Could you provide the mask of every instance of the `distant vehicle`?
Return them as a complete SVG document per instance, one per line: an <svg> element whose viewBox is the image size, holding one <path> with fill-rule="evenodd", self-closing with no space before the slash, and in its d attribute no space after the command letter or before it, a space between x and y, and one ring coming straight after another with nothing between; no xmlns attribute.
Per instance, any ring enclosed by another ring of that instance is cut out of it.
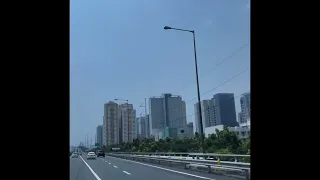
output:
<svg viewBox="0 0 320 180"><path fill-rule="evenodd" d="M98 150L97 153L97 157L105 157L105 152L102 150Z"/></svg>
<svg viewBox="0 0 320 180"><path fill-rule="evenodd" d="M92 159L96 159L96 154L93 152L88 152L87 156L87 160Z"/></svg>
<svg viewBox="0 0 320 180"><path fill-rule="evenodd" d="M76 153L72 153L71 158L78 158L79 155Z"/></svg>
<svg viewBox="0 0 320 180"><path fill-rule="evenodd" d="M115 151L119 151L121 149L119 148L113 148L110 150Z"/></svg>

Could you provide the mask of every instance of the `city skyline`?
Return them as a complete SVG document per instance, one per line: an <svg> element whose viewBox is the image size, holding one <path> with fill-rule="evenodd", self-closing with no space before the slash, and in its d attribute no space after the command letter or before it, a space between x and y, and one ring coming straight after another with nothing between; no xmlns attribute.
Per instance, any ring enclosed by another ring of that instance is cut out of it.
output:
<svg viewBox="0 0 320 180"><path fill-rule="evenodd" d="M112 101L110 101L104 105L106 106L108 104L115 104L120 110L120 115L118 119L118 130L119 138L118 143L127 142L128 136L123 133L124 127L126 130L128 126L123 123L128 120L126 115L127 113L127 107L134 111L133 112L131 122L131 127L135 126L134 131L132 128L131 137L129 141L131 143L133 139L153 137L159 137L159 131L163 135L163 130L168 127L172 129L173 128L177 128L176 131L178 132L185 129L185 134L182 136L178 136L179 132L176 137L191 137L190 132L194 133L199 132L199 124L196 117L194 122L188 122L180 126L172 126L172 124L166 124L165 119L161 115L160 119L163 118L164 124L156 134L151 134L152 130L152 122L148 121L153 119L149 119L150 114L147 114L147 116L142 115L142 112L138 118L137 116L133 104L118 104ZM233 93L218 93L213 95L213 98L209 99L205 99L201 101L202 107L203 118L204 128L209 127L221 125L226 125L232 127L239 126L235 112L231 124L224 119L227 117L222 117L221 113L217 109L225 111L223 114L229 115L236 103L235 98ZM164 93L159 97L153 96L149 98L149 104L147 104L148 108L152 118L152 110L151 103L154 100L158 101L162 104L159 104L158 108L162 109L164 104L168 104L164 102L170 100L167 98L175 98L180 102L182 106L185 106L185 101L183 101L182 97L178 95L173 95L169 93ZM248 110L250 111L250 92L242 93L239 102L241 105L241 112L245 109ZM194 105L194 114L196 115L198 107L196 102ZM217 107L222 103L223 107L227 107L227 109L222 109ZM177 117L170 120L170 121L182 119L186 119ZM215 114L221 118L223 119L216 119ZM171 105L171 109L175 109L177 108ZM98 125L96 134L98 134ZM207 116L206 112L210 112ZM246 104L245 108L243 104ZM248 116L250 119L250 114ZM192 130L189 128L192 127ZM171 103L173 102L171 99ZM225 105L230 104L227 106Z"/></svg>
<svg viewBox="0 0 320 180"><path fill-rule="evenodd" d="M133 104L122 103L115 103L114 101L110 101L104 104L105 107L109 103L116 105L119 110L120 115L119 115L118 119L116 118L118 121L117 127L119 128L118 135L119 133L118 140L114 141L118 143L122 142L126 142L129 140L123 140L123 138L127 138L129 136L123 135L122 130L123 132L123 124L124 120L127 120L127 113L126 108L129 107L133 110L134 116L131 116L135 119L132 123L136 126L134 132L131 133L136 135L132 136L130 142L132 142L132 139L145 138L152 137L152 122L149 121L150 111L151 113L150 105L151 99L158 98L164 98L168 94L171 98L172 94L169 93L162 93L162 96L153 96L149 98L149 103L146 104L149 110L149 114L147 114L148 119L142 113L138 116L136 116L136 111ZM239 102L235 101L236 98L233 93L219 93L212 95L214 97L210 99L205 99L201 100L203 117L203 124L204 124L203 128L209 127L216 126L221 124L215 122L210 118L213 118L212 114L207 117L206 112L210 111L211 113L213 108L216 103L212 102L218 94L228 94L233 96L228 98L228 101L233 100L231 101L236 107L236 103L240 105L240 112L236 112L236 117L235 117L237 124L236 126L240 126L238 117L242 111L247 110L246 112L250 112L250 91L243 93L239 96ZM197 123L196 116L198 107L197 102L194 106L194 121L189 122L188 120L186 124L184 130L190 132L190 127L192 122L193 134L199 131L199 124ZM103 125L97 125L95 135L97 139L98 129L101 126L103 129ZM177 95L173 95L173 97L178 97L181 101L185 106L185 101L183 101L181 96ZM175 119L186 119L183 117L178 117ZM250 119L250 114L246 117ZM183 127L179 127L178 129L183 129ZM102 143L102 145L106 145L106 143ZM143 124L144 127L141 127L141 124ZM105 120L103 117L103 124ZM85 136L85 138L91 138L86 136ZM234 126L228 126L233 128ZM143 133L140 133L142 129ZM123 137L120 137L121 133ZM167 125L162 128L167 127ZM86 142L84 142L87 147ZM82 143L82 141L79 142Z"/></svg>
<svg viewBox="0 0 320 180"><path fill-rule="evenodd" d="M197 102L192 35L187 33L163 30L164 25L195 30L196 35L201 101L219 92L229 92L234 93L236 97L242 93L250 90L250 69L233 79L231 78L250 67L250 12L246 5L247 1L235 1L231 3L224 1L142 1L138 0L127 5L117 1L109 2L99 0L94 3L88 3L72 1L70 9L70 138L70 144L77 144L84 139L85 133L94 139L96 126L101 123L103 111L103 104L115 98L128 98L140 114L142 110L138 106L146 98L166 92L180 95L185 99L187 115L194 113L193 105ZM194 116L187 116L187 122L194 122ZM240 112L240 105L236 103L236 112ZM190 13L190 8L195 11L200 13ZM238 102L239 98L234 101Z"/></svg>

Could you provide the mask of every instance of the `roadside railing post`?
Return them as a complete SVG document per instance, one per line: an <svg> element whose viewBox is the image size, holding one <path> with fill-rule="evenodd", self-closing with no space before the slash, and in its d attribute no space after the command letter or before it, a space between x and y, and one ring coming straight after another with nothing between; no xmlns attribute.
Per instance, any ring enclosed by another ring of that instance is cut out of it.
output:
<svg viewBox="0 0 320 180"><path fill-rule="evenodd" d="M211 165L207 165L208 168L208 172L211 173L212 172L211 167Z"/></svg>
<svg viewBox="0 0 320 180"><path fill-rule="evenodd" d="M245 176L246 180L250 180L250 174L248 169L243 170L245 171Z"/></svg>

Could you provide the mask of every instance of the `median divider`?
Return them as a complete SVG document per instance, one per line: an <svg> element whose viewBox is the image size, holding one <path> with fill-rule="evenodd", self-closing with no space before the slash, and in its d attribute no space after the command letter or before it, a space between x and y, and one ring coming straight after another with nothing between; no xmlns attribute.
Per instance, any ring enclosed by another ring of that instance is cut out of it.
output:
<svg viewBox="0 0 320 180"><path fill-rule="evenodd" d="M229 162L225 165L220 163L220 165L217 161L203 160L189 160L185 158L182 157L174 159L170 158L171 157L165 158L157 156L134 155L124 154L119 154L109 153L108 156L119 158L127 159L135 161L138 161L158 164L163 165L179 167L191 170L201 171L205 171L209 173L214 173L212 174L231 176L243 179L250 180L250 163L241 163Z"/></svg>

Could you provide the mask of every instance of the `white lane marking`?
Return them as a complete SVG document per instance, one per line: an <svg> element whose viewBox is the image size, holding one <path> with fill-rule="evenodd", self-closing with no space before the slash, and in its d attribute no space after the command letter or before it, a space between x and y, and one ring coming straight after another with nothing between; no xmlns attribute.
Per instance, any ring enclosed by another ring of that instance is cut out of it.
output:
<svg viewBox="0 0 320 180"><path fill-rule="evenodd" d="M110 164L112 163L107 163Z"/></svg>
<svg viewBox="0 0 320 180"><path fill-rule="evenodd" d="M124 171L123 172L129 175L131 175L131 173Z"/></svg>
<svg viewBox="0 0 320 180"><path fill-rule="evenodd" d="M113 165L113 167L118 168L117 166Z"/></svg>
<svg viewBox="0 0 320 180"><path fill-rule="evenodd" d="M117 158L118 159L131 162L147 166L160 169L168 171L177 173L186 175L199 178L203 179L212 180L217 180L215 179L214 179L206 177L196 175L183 172L178 171L165 168L152 165L148 164L146 164L130 160L125 159ZM113 158L115 158L114 156Z"/></svg>
<svg viewBox="0 0 320 180"><path fill-rule="evenodd" d="M101 180L101 179L93 170L85 161L81 156L80 157L82 160L86 165L95 177L97 180Z"/></svg>

